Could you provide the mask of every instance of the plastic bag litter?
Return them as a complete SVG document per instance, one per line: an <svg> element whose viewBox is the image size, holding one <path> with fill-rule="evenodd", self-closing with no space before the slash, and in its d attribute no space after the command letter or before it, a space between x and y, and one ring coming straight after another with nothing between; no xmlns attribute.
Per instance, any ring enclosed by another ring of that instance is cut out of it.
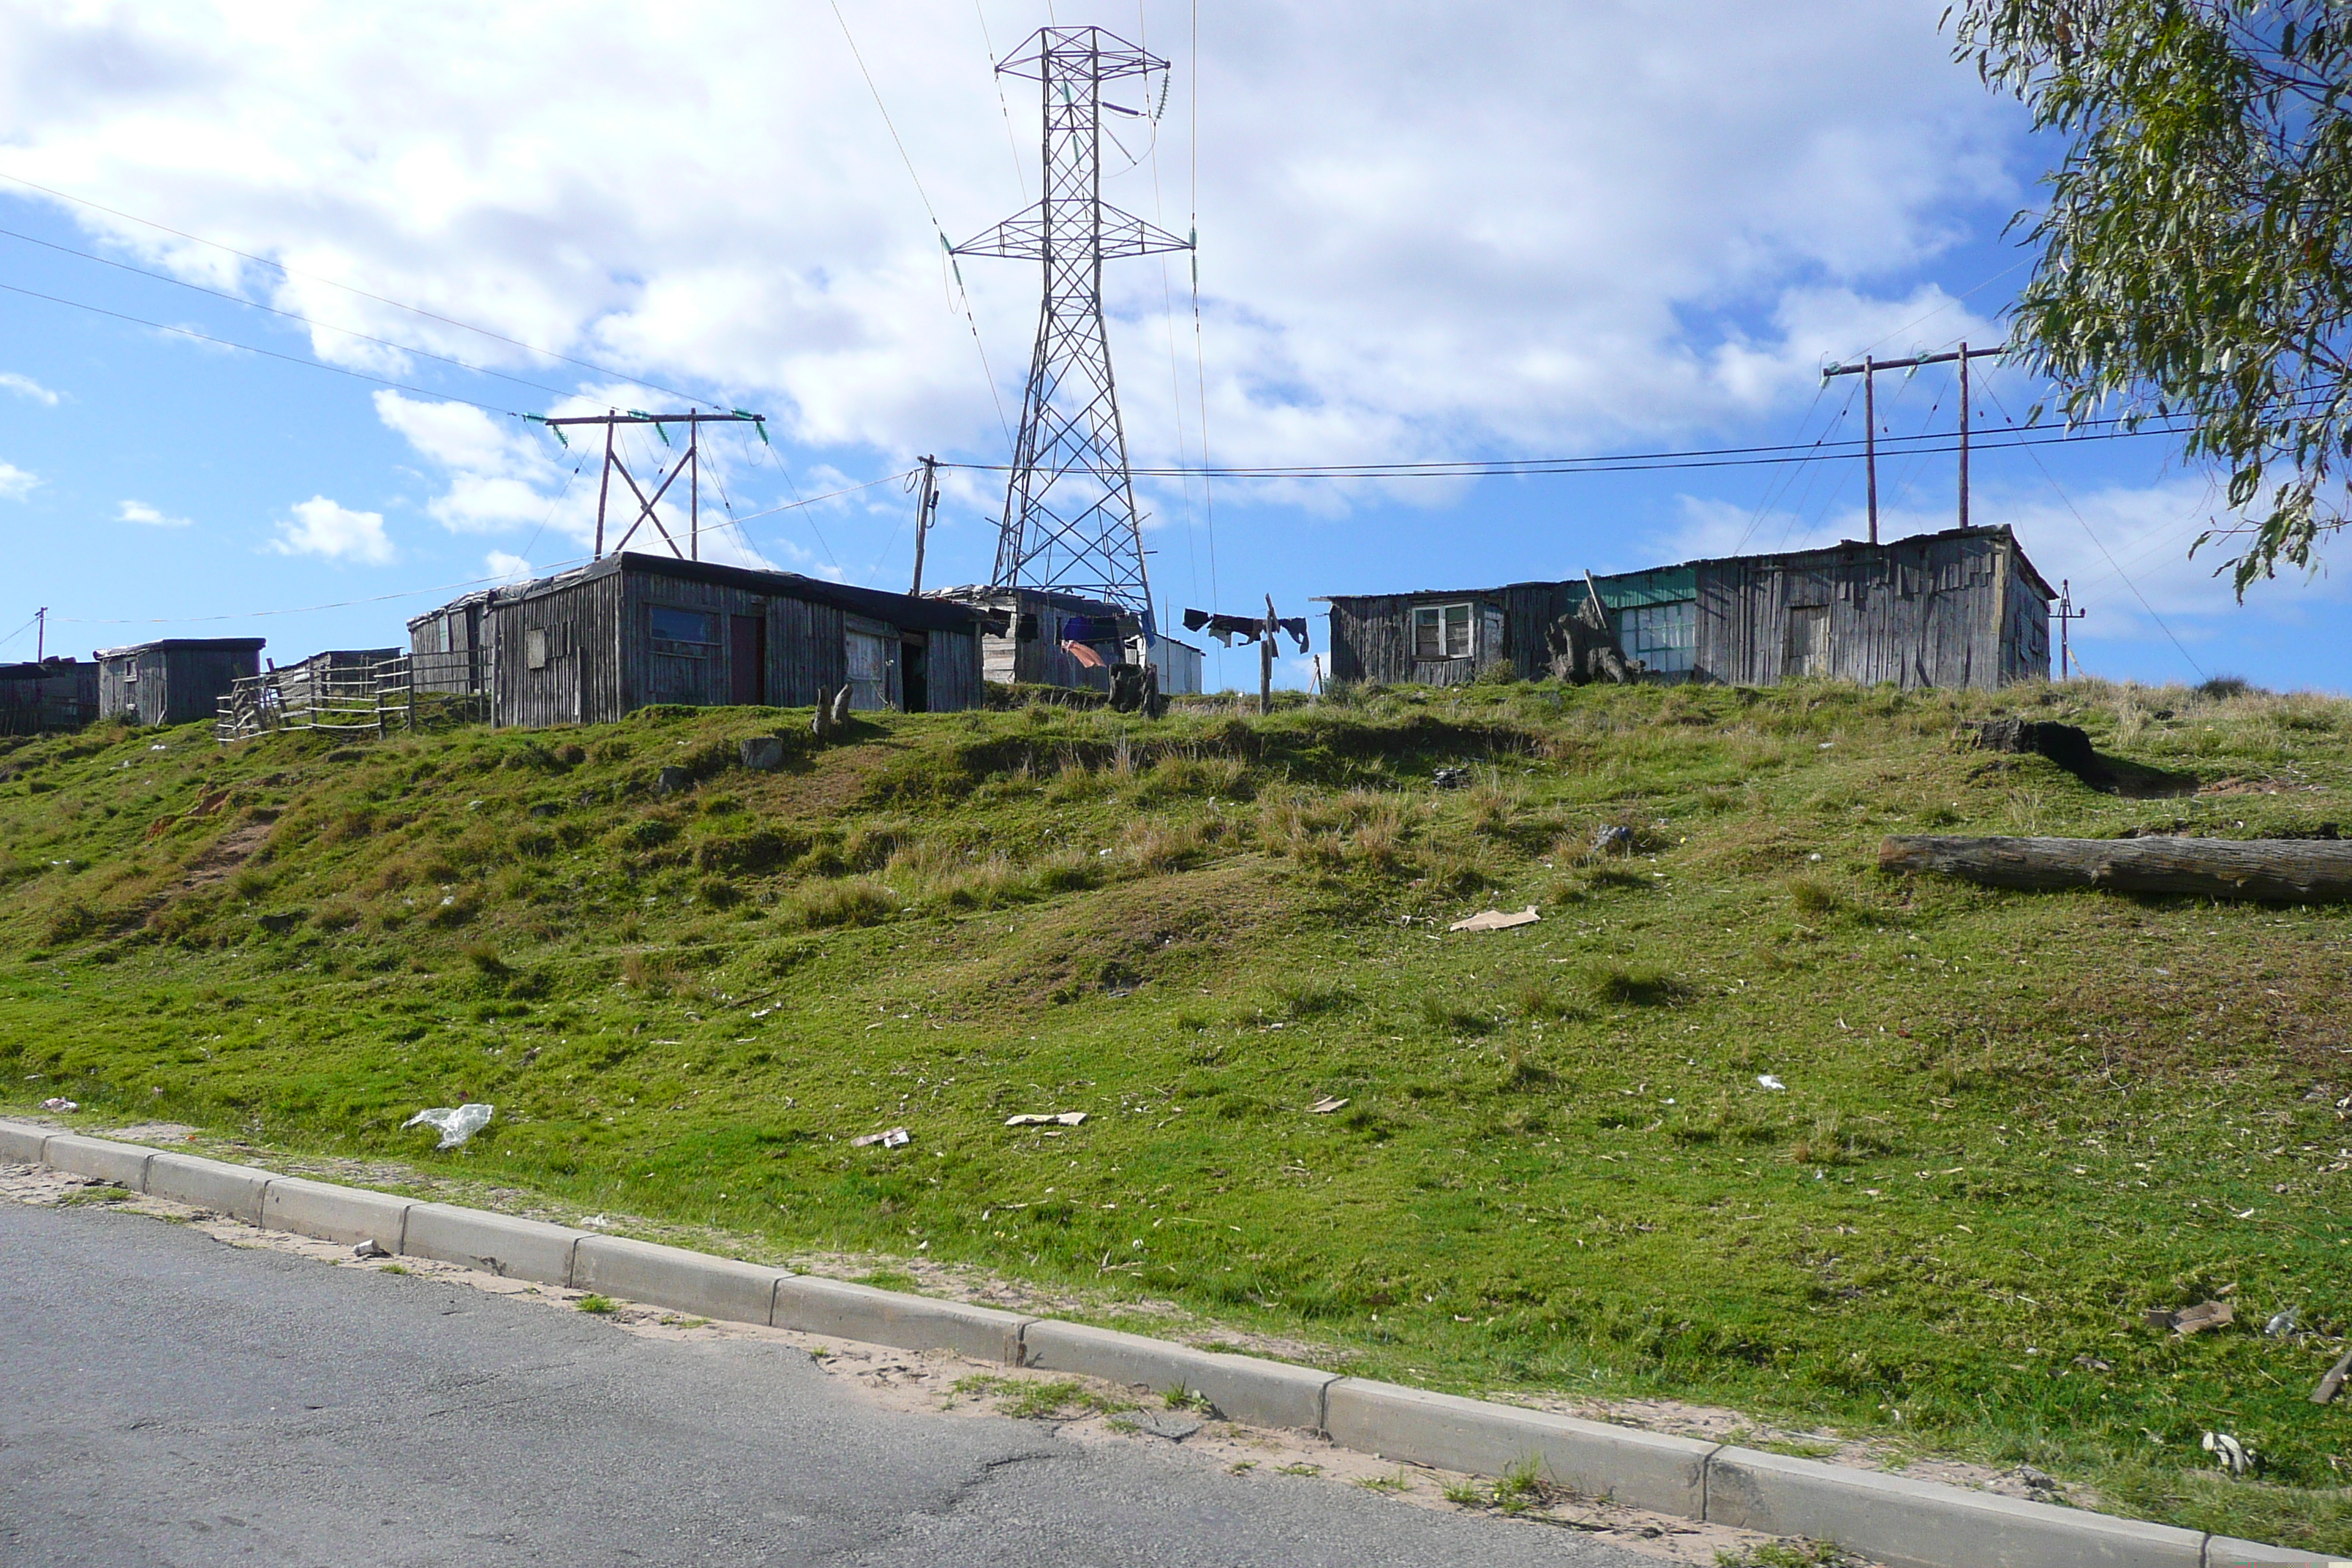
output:
<svg viewBox="0 0 2352 1568"><path fill-rule="evenodd" d="M79 1110L79 1103L62 1097L53 1097L43 1100L41 1110L56 1112L72 1112Z"/></svg>
<svg viewBox="0 0 2352 1568"><path fill-rule="evenodd" d="M1761 1087L1769 1090L1784 1091L1787 1086L1776 1075L1764 1074L1759 1076L1757 1080Z"/></svg>
<svg viewBox="0 0 2352 1568"><path fill-rule="evenodd" d="M2252 1468L2257 1459L2254 1452L2231 1435L2215 1432L2208 1432L2203 1435L2201 1445L2204 1450L2214 1456L2218 1463L2231 1476L2242 1476Z"/></svg>
<svg viewBox="0 0 2352 1568"><path fill-rule="evenodd" d="M456 1108L436 1108L421 1110L403 1124L403 1130L423 1125L433 1127L440 1132L439 1150L463 1145L492 1119L496 1108L489 1104L469 1102Z"/></svg>

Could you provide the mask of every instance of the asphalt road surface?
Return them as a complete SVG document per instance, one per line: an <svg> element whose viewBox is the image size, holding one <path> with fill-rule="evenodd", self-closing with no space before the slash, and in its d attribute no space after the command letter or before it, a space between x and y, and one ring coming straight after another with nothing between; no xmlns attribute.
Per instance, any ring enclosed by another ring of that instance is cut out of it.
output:
<svg viewBox="0 0 2352 1568"><path fill-rule="evenodd" d="M1 1204L0 1215L0 1565L215 1565L645 1564L1069 1565L1390 1564L1656 1568L1656 1563L1558 1529L1430 1510L1334 1485L1239 1477L1142 1443L1080 1446L1035 1423L892 1413L845 1392L803 1352L780 1344L669 1342L452 1284L337 1268L268 1250L231 1248L187 1228L133 1215Z"/></svg>

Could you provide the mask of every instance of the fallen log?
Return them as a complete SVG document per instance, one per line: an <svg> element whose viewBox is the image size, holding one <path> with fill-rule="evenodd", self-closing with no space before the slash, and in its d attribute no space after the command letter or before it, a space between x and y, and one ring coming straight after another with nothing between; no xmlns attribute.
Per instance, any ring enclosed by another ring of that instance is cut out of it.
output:
<svg viewBox="0 0 2352 1568"><path fill-rule="evenodd" d="M2352 899L2352 842L2320 840L2232 840L2176 837L2154 837L2116 840L2032 837L1891 837L1880 847L1879 869L1888 872L1928 871L1998 887L2028 889L2093 888L2129 893L2179 894L2240 900L2301 902Z"/></svg>

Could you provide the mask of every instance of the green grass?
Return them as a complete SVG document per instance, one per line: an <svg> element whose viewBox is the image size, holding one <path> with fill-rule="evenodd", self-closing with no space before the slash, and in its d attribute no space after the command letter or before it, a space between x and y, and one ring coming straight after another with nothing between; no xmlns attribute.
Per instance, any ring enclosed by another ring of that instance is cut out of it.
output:
<svg viewBox="0 0 2352 1568"><path fill-rule="evenodd" d="M1371 691L1257 720L1197 708L1156 722L1061 709L879 719L857 745L814 750L797 717L756 710L652 710L616 725L537 733L468 731L347 747L287 734L222 752L200 731L101 730L0 748L0 1079L9 1110L67 1095L90 1128L173 1118L262 1150L407 1162L550 1208L724 1230L765 1257L852 1253L882 1276L926 1263L974 1265L1095 1303L1097 1319L1168 1329L1126 1303L1174 1302L1197 1337L1278 1336L1347 1371L1461 1392L1693 1399L2092 1485L2113 1509L2313 1550L2352 1553L2345 1409L2304 1401L2352 1321L2343 1196L2352 1062L2344 998L2352 911L1993 890L1875 872L1887 832L2309 832L2347 812L2352 703L2074 683L1989 696L1846 689ZM2046 763L1954 750L1951 725L2002 708L2084 724L2145 793L2231 783L2224 793L2097 795ZM459 1151L398 1126L418 1108L490 1100L498 1118ZM2141 1311L2228 1294L2238 1325L2179 1341L2142 1327ZM2222 1478L2198 1444L2220 1429L2263 1456L2253 1478ZM732 768L736 739L794 734L781 773ZM1449 935L1450 920L1535 902L1540 925ZM1633 827L1634 855L1587 863L1601 826ZM1083 1127L1006 1129L1011 1113L1087 1110ZM2292 1304L2311 1335L2268 1341L2259 1324ZM1434 790L1433 767L1473 763L1473 789ZM700 781L682 797L651 793L664 764ZM904 1125L908 1146L851 1148L851 1137Z"/></svg>
<svg viewBox="0 0 2352 1568"><path fill-rule="evenodd" d="M582 1297L573 1303L575 1310L593 1315L608 1315L616 1312L619 1305L613 1300L600 1294L592 1293Z"/></svg>
<svg viewBox="0 0 2352 1568"><path fill-rule="evenodd" d="M957 1394L992 1398L999 1413L1021 1419L1062 1419L1073 1415L1101 1414L1114 1415L1139 1408L1135 1403L1101 1393L1076 1379L1043 1381L977 1375L960 1379L952 1386Z"/></svg>

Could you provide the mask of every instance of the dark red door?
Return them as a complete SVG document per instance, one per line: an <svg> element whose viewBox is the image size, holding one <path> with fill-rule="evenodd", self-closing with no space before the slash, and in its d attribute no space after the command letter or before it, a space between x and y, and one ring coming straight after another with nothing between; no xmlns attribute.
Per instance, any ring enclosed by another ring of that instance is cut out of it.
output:
<svg viewBox="0 0 2352 1568"><path fill-rule="evenodd" d="M763 705L766 700L765 662L766 658L766 625L764 616L738 615L730 617L730 701L736 705Z"/></svg>

